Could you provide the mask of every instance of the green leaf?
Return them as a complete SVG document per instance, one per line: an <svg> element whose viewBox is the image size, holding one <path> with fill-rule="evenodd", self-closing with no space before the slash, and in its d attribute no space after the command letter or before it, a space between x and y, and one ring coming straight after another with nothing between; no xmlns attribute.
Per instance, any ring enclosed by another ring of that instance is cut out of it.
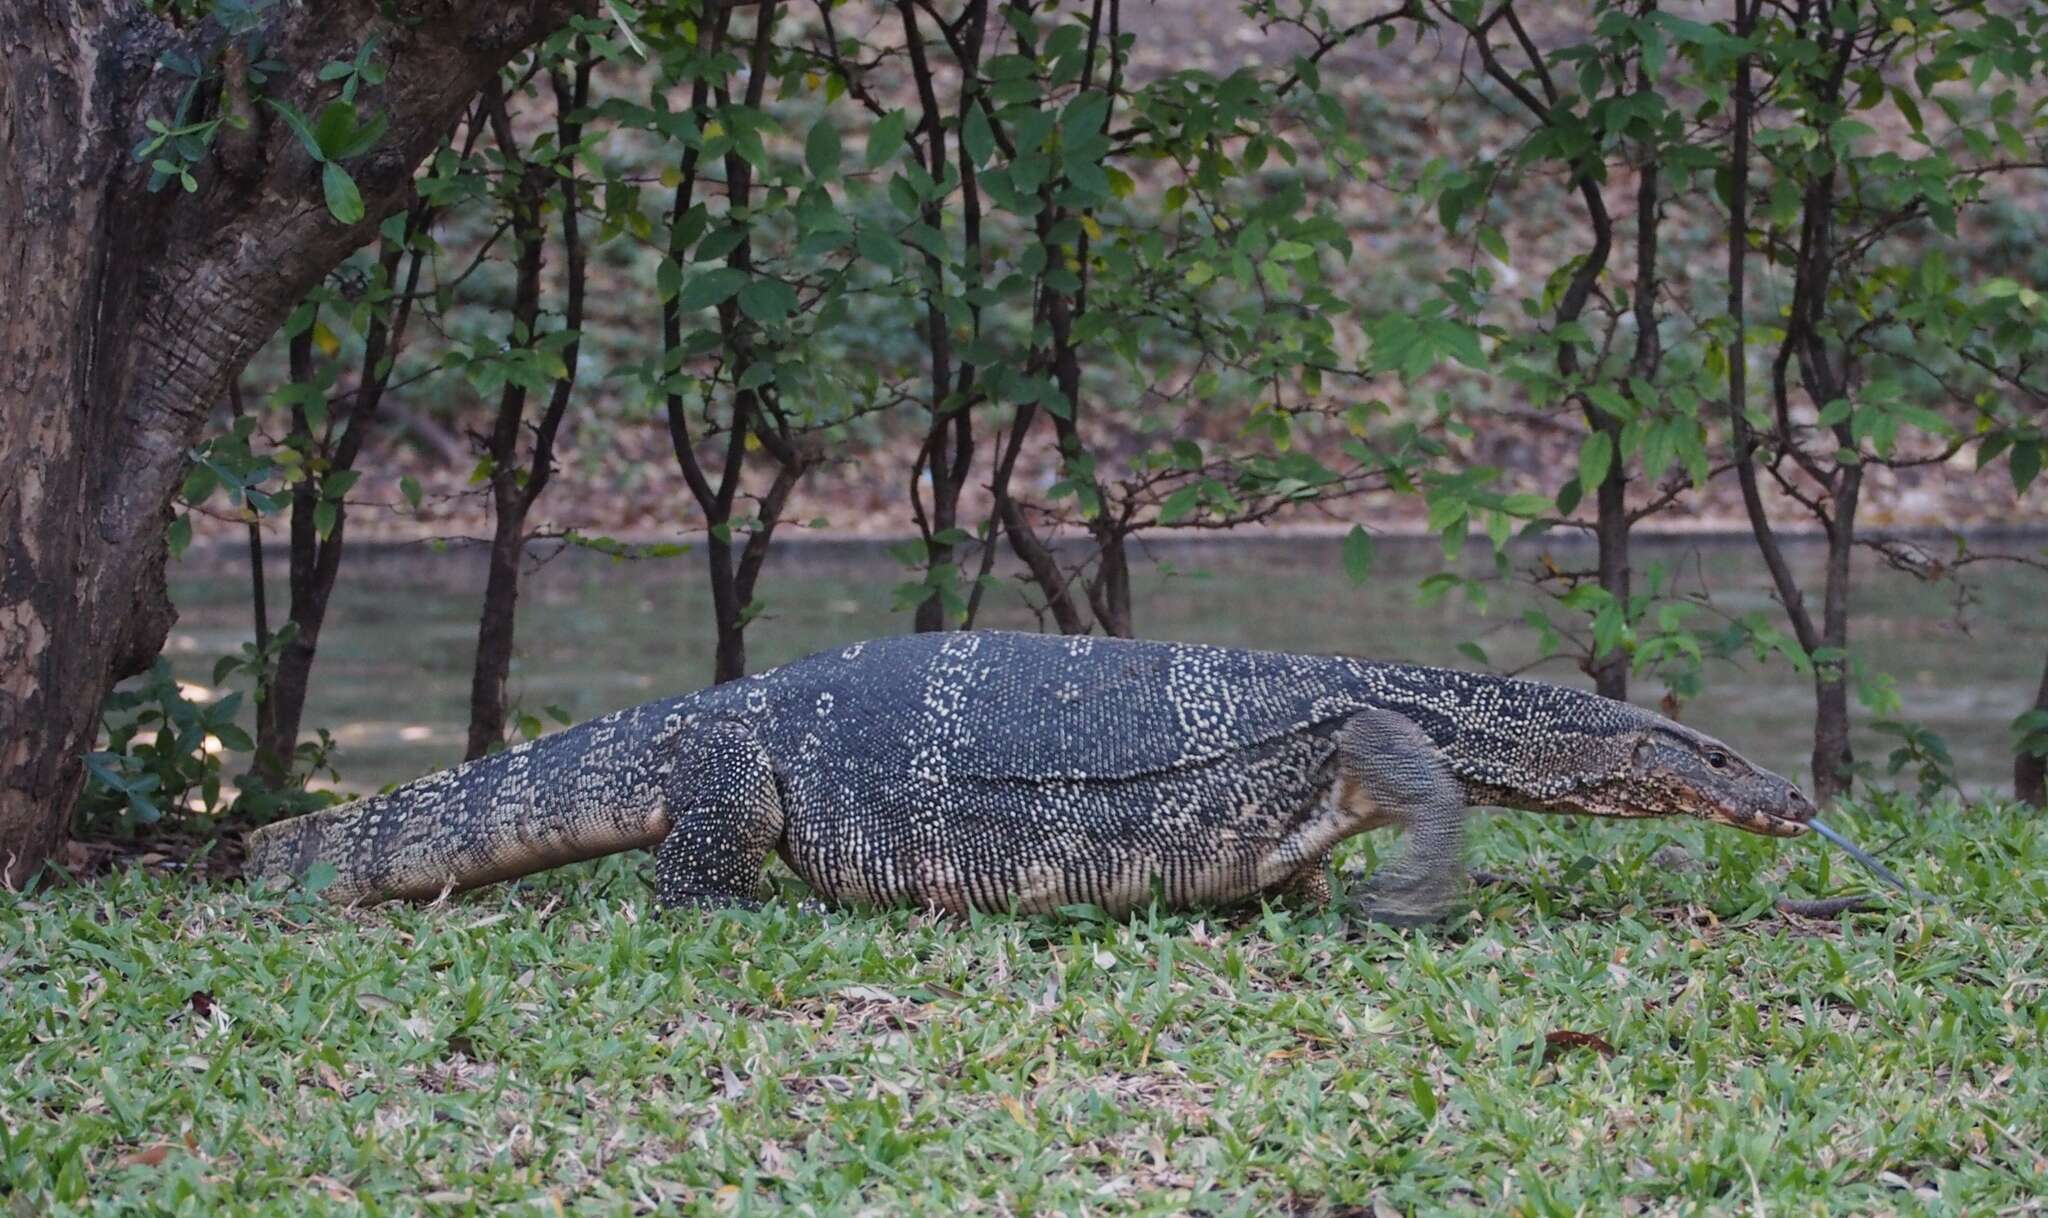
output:
<svg viewBox="0 0 2048 1218"><path fill-rule="evenodd" d="M680 310L693 310L719 305L737 293L748 281L748 276L740 270L729 267L719 267L698 274L692 277L679 293L677 303Z"/></svg>
<svg viewBox="0 0 2048 1218"><path fill-rule="evenodd" d="M350 175L337 164L329 162L323 165L322 184L328 210L337 222L354 225L364 219L365 209L358 189Z"/></svg>
<svg viewBox="0 0 2048 1218"><path fill-rule="evenodd" d="M895 110L885 115L875 123L869 134L865 156L865 162L868 168L876 168L894 157L902 148L908 124L908 113L903 110Z"/></svg>
<svg viewBox="0 0 2048 1218"><path fill-rule="evenodd" d="M1433 329L1433 336L1453 358L1471 368L1480 369L1485 368L1485 359L1480 343L1480 336L1476 327L1455 322L1446 321L1437 323Z"/></svg>
<svg viewBox="0 0 2048 1218"><path fill-rule="evenodd" d="M1198 505L1200 490L1199 485L1188 485L1177 489L1166 498L1160 508L1159 519L1161 524L1172 524L1184 519L1193 512Z"/></svg>
<svg viewBox="0 0 2048 1218"><path fill-rule="evenodd" d="M780 280L769 278L757 278L746 283L738 290L738 300L741 311L754 320L765 322L779 321L794 311L798 303L796 291Z"/></svg>
<svg viewBox="0 0 2048 1218"><path fill-rule="evenodd" d="M2009 459L2009 470L2016 493L2024 493L2042 468L2043 446L2038 442L2029 441L2014 444Z"/></svg>
<svg viewBox="0 0 2048 1218"><path fill-rule="evenodd" d="M1355 586L1364 584L1370 575L1374 559L1374 539L1361 525L1354 525L1345 538L1342 547L1342 560L1347 578Z"/></svg>
<svg viewBox="0 0 2048 1218"><path fill-rule="evenodd" d="M207 465L195 464L188 471L181 490L181 496L188 504L197 505L204 503L218 486L218 477Z"/></svg>
<svg viewBox="0 0 2048 1218"><path fill-rule="evenodd" d="M704 237L698 242L693 254L693 260L700 263L714 261L727 255L747 236L746 225L738 223L722 225Z"/></svg>
<svg viewBox="0 0 2048 1218"><path fill-rule="evenodd" d="M1626 397L1610 386L1604 385L1591 385L1586 388L1586 397L1597 409L1614 418L1625 421L1632 417L1634 412Z"/></svg>
<svg viewBox="0 0 2048 1218"><path fill-rule="evenodd" d="M401 494L413 511L417 512L420 508L422 500L422 490L420 485L414 477L409 475L401 477L400 486Z"/></svg>
<svg viewBox="0 0 2048 1218"><path fill-rule="evenodd" d="M265 99L293 131L314 161L325 161L327 157L310 122L303 114L287 103L273 99Z"/></svg>
<svg viewBox="0 0 2048 1218"><path fill-rule="evenodd" d="M350 103L336 100L323 107L314 123L313 133L323 157L330 160L337 158L339 149L346 145L357 130L356 111Z"/></svg>
<svg viewBox="0 0 2048 1218"><path fill-rule="evenodd" d="M995 140L987 119L980 106L970 108L962 127L961 138L963 146L977 166L986 164L995 149Z"/></svg>
<svg viewBox="0 0 2048 1218"><path fill-rule="evenodd" d="M332 863L322 861L311 864L299 877L299 886L308 895L316 895L339 878L338 870Z"/></svg>
<svg viewBox="0 0 2048 1218"><path fill-rule="evenodd" d="M806 140L805 149L806 165L814 177L823 180L838 177L842 156L841 136L829 115L819 119L812 127Z"/></svg>
<svg viewBox="0 0 2048 1218"><path fill-rule="evenodd" d="M1579 482L1582 488L1589 492L1596 488L1605 480L1614 455L1611 437L1607 432L1596 431L1589 434L1582 443L1579 458Z"/></svg>
<svg viewBox="0 0 2048 1218"><path fill-rule="evenodd" d="M864 226L856 236L856 248L862 257L892 272L899 270L902 265L902 246L886 232L878 228Z"/></svg>
<svg viewBox="0 0 2048 1218"><path fill-rule="evenodd" d="M1486 520L1486 533L1495 550L1501 551L1510 540L1512 528L1511 518L1505 511L1497 511L1488 514Z"/></svg>
<svg viewBox="0 0 2048 1218"><path fill-rule="evenodd" d="M1433 1121L1439 1110L1438 1100L1428 1079L1424 1074L1418 1071L1411 1076L1411 1095L1424 1121Z"/></svg>
<svg viewBox="0 0 2048 1218"><path fill-rule="evenodd" d="M352 158L361 155L374 146L388 128L388 117L379 111L366 123L354 128L352 132L329 152L331 159L339 160Z"/></svg>
<svg viewBox="0 0 2048 1218"><path fill-rule="evenodd" d="M1110 103L1109 94L1092 88L1077 95L1062 111L1059 121L1068 144L1079 143L1084 136L1100 132L1107 116Z"/></svg>

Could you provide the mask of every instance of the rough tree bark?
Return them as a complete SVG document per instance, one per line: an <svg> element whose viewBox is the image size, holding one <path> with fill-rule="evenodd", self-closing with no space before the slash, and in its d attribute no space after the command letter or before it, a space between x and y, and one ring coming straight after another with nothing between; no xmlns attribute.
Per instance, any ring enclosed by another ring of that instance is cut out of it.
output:
<svg viewBox="0 0 2048 1218"><path fill-rule="evenodd" d="M359 223L338 223L324 207L319 167L269 105L248 107L256 123L192 167L197 189L148 191L149 168L131 155L150 118L170 119L189 79L160 65L168 49L214 65L230 34L212 20L185 31L125 0L26 0L8 5L0 63L0 313L0 884L23 885L62 840L104 696L117 678L146 668L175 620L165 592L166 524L187 456L231 378L321 275L373 236L380 221L404 203L414 169L477 89L519 50L560 26L590 0L411 0L278 6L263 18L265 57L292 65L263 86L266 95L315 114L340 88L317 78L322 64L353 57L373 32L388 76L357 99L390 120L375 149L348 165L367 206ZM202 85L198 112L211 115L221 103L218 82Z"/></svg>

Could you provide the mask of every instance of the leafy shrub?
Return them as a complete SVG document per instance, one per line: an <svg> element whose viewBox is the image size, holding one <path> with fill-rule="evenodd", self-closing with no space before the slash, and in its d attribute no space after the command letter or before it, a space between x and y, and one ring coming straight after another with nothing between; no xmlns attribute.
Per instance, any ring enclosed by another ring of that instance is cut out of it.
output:
<svg viewBox="0 0 2048 1218"><path fill-rule="evenodd" d="M338 778L331 761L333 738L323 729L316 740L304 742L280 770L281 782L252 782L247 771L231 785L226 777L239 768L229 763L237 754L254 761L255 743L237 720L245 698L239 690L211 702L191 698L161 656L141 682L115 691L104 706L105 747L86 755L87 782L77 806L81 828L88 832L130 834L168 820L192 830L216 829L227 820L254 824L335 802L334 793L306 789L306 781L319 773ZM246 656L224 656L216 665L216 683L247 663Z"/></svg>

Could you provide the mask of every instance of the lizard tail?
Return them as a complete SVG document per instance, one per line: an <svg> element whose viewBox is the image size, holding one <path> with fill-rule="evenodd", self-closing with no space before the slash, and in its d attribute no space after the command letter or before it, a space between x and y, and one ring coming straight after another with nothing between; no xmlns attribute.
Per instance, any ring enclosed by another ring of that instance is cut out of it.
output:
<svg viewBox="0 0 2048 1218"><path fill-rule="evenodd" d="M668 767L630 749L610 747L610 737L595 736L586 725L406 783L390 791L260 828L249 834L245 875L252 883L285 875L323 882L321 895L340 904L394 899L430 900L446 892L484 885L599 856L656 845L667 832L668 816L660 785Z"/></svg>

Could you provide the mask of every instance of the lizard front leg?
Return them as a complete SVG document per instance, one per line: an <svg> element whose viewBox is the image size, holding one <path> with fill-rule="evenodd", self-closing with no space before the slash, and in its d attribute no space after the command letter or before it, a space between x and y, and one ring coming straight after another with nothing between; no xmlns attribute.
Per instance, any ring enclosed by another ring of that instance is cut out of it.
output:
<svg viewBox="0 0 2048 1218"><path fill-rule="evenodd" d="M660 781L671 826L657 853L656 898L663 906L693 908L758 908L761 877L766 858L783 836L785 812L768 754L751 731L741 724L719 720L682 738Z"/></svg>
<svg viewBox="0 0 2048 1218"><path fill-rule="evenodd" d="M1410 926L1441 921L1457 911L1470 886L1463 862L1463 826L1467 803L1463 787L1450 772L1431 740L1415 722L1395 711L1373 708L1351 716L1337 734L1338 754L1344 777L1369 801L1376 812L1404 826L1406 842L1402 855L1376 873L1360 906L1370 918L1390 925Z"/></svg>

